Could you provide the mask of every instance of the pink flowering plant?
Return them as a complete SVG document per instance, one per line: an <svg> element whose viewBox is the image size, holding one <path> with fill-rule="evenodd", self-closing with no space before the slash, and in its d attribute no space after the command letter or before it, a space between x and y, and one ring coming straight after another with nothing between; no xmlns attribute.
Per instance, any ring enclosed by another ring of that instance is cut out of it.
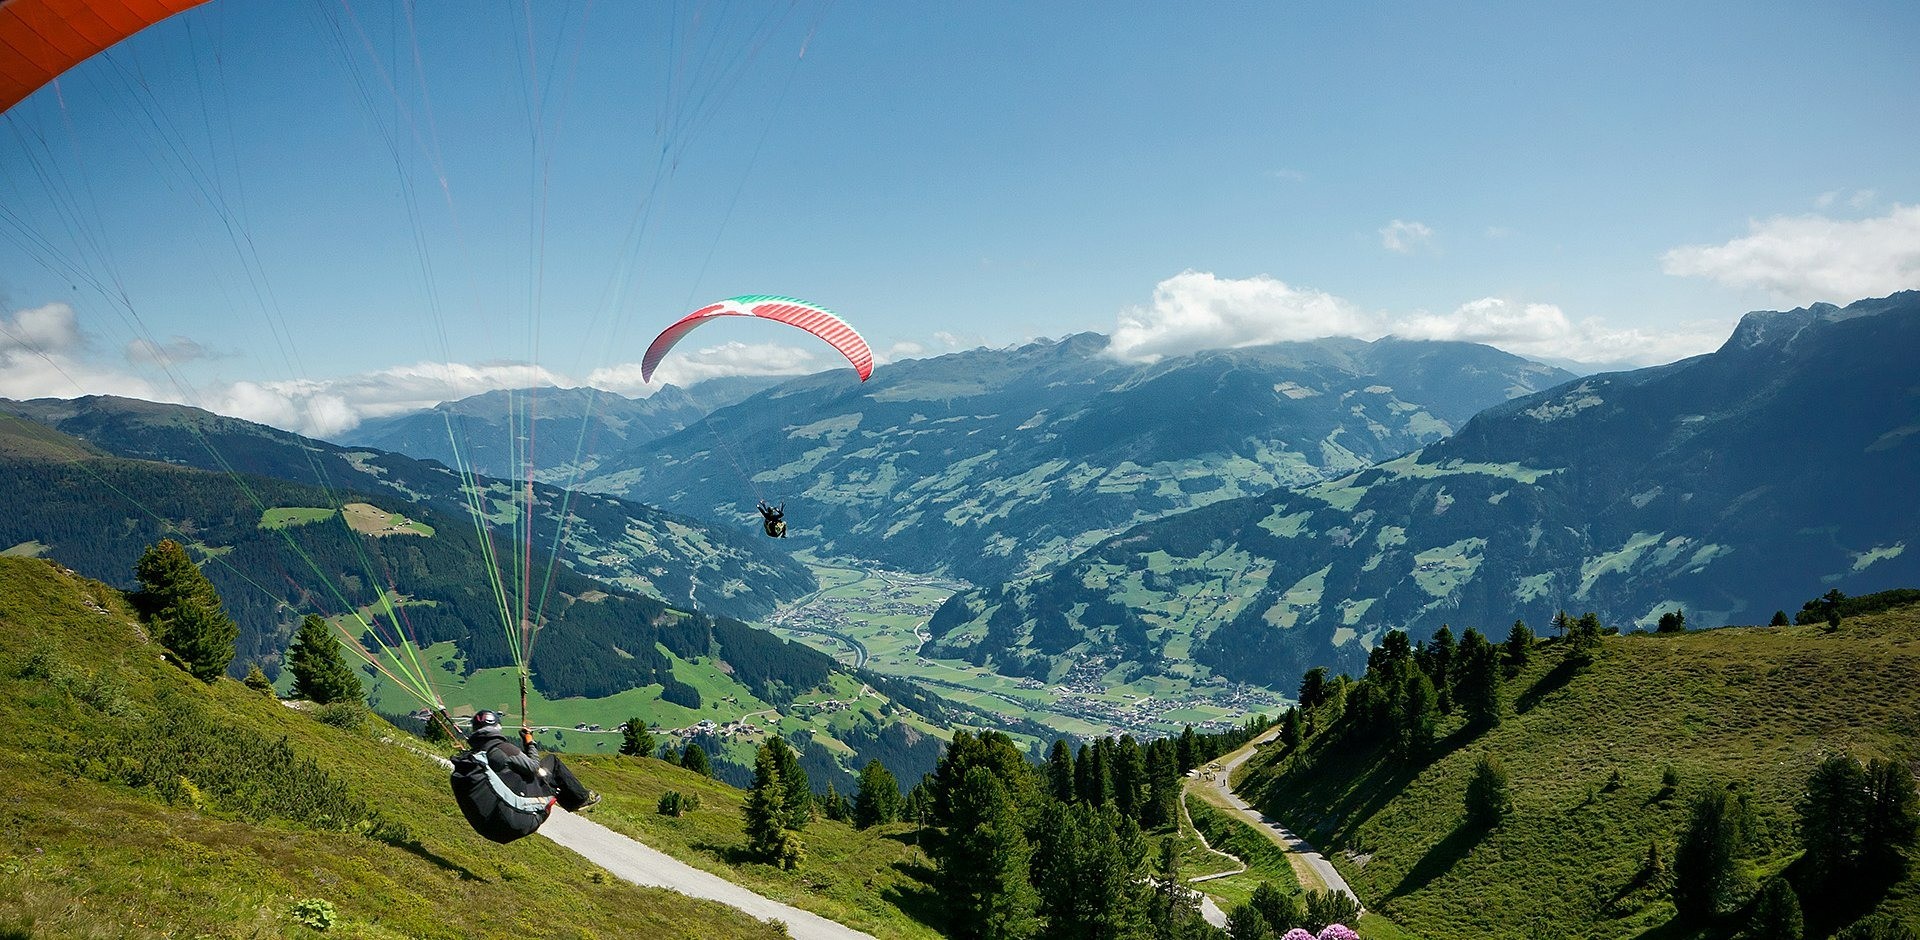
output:
<svg viewBox="0 0 1920 940"><path fill-rule="evenodd" d="M1317 940L1359 940L1357 933L1345 926L1337 923L1328 925L1318 935Z"/></svg>
<svg viewBox="0 0 1920 940"><path fill-rule="evenodd" d="M1294 928L1287 931L1281 938L1281 940L1315 940L1314 935L1309 931L1302 928Z"/></svg>

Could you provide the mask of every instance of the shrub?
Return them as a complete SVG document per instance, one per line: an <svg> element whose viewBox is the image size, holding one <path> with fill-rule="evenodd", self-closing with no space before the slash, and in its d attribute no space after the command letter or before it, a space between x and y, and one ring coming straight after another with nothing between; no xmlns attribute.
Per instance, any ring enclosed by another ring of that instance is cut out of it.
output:
<svg viewBox="0 0 1920 940"><path fill-rule="evenodd" d="M249 689L268 696L275 696L275 691L271 682L257 664L250 661L244 683Z"/></svg>
<svg viewBox="0 0 1920 940"><path fill-rule="evenodd" d="M324 724L346 731L356 731L362 728L367 716L366 709L356 701L341 701L319 707L315 713L315 717Z"/></svg>
<svg viewBox="0 0 1920 940"><path fill-rule="evenodd" d="M660 799L657 805L657 811L662 815L678 817L698 809L701 804L699 794L683 794L676 791L667 791Z"/></svg>
<svg viewBox="0 0 1920 940"><path fill-rule="evenodd" d="M337 923L337 914L332 904L326 900L310 898L298 902L292 907L291 916L296 922L314 930L325 932Z"/></svg>

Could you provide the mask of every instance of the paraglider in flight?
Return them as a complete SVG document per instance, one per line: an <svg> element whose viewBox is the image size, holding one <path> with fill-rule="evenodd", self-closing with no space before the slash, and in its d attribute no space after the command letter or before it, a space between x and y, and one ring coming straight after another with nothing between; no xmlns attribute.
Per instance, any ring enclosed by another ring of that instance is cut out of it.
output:
<svg viewBox="0 0 1920 940"><path fill-rule="evenodd" d="M175 14L200 5L206 0L145 0L130 3L125 0L0 0L0 113L7 110L67 70L146 27Z"/></svg>
<svg viewBox="0 0 1920 940"><path fill-rule="evenodd" d="M770 506L765 500L761 500L758 505L758 510L763 516L763 526L768 537L775 538L784 538L786 534L786 524L784 520L784 502L778 507Z"/></svg>
<svg viewBox="0 0 1920 940"><path fill-rule="evenodd" d="M870 348L855 330L826 308L797 298L768 295L745 295L727 299L698 309L671 325L652 341L643 358L642 367L643 381L650 382L653 372L671 349L690 332L715 318L733 316L749 316L785 323L807 331L825 340L848 359L863 382L870 377L873 367L873 356Z"/></svg>
<svg viewBox="0 0 1920 940"><path fill-rule="evenodd" d="M515 746L503 734L498 713L482 709L471 718L468 750L452 758L451 784L458 805L477 833L503 845L533 833L544 823L556 802L571 811L583 811L598 802L599 795L583 786L556 756L539 754L529 729L521 729L521 745Z"/></svg>

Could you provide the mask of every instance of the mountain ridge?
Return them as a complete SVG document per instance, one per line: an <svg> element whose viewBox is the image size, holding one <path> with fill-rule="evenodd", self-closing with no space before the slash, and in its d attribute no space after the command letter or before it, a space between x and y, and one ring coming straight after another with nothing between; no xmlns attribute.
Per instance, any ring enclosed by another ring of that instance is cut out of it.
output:
<svg viewBox="0 0 1920 940"><path fill-rule="evenodd" d="M1117 360L1101 334L1082 333L1005 350L979 349L890 365L860 385L835 372L795 379L710 414L695 427L604 460L582 489L639 496L679 512L710 518L742 518L754 498L788 503L789 533L826 553L873 558L903 568L984 580L1039 570L1109 533L1171 511L1267 490L1280 483L1316 481L1437 439L1488 404L1561 381L1571 374L1475 344L1339 339L1205 352L1144 365Z"/></svg>
<svg viewBox="0 0 1920 940"><path fill-rule="evenodd" d="M1337 479L1168 516L1110 538L1050 574L958 594L929 626L945 653L1014 664L1019 674L1051 673L1064 657L1113 643L1148 664L1189 643L1195 657L1230 677L1284 686L1311 664L1354 668L1371 638L1392 625L1425 635L1443 623L1492 629L1515 614L1541 625L1559 608L1596 611L1623 628L1650 626L1662 611L1684 607L1695 625L1716 625L1765 616L1771 604L1837 587L1852 594L1920 579L1920 561L1907 544L1920 525L1920 501L1904 482L1920 478L1920 392L1908 365L1920 347L1920 291L1850 304L1751 316L1720 351L1649 369L1589 376L1488 407L1442 441Z"/></svg>

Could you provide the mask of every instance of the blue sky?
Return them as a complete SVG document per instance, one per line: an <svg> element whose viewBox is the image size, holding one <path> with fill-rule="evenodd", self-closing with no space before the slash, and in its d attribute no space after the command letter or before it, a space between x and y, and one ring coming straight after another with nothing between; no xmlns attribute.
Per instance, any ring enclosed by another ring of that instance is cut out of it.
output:
<svg viewBox="0 0 1920 940"><path fill-rule="evenodd" d="M1098 329L1131 358L1327 334L1477 339L1534 356L1641 365L1712 349L1742 312L1920 287L1920 66L1911 54L1920 8L1905 3L1755 4L1165 4L421 4L410 19L390 3L211 1L88 62L5 115L0 140L0 396L112 391L188 401L306 431L337 431L363 417L537 378L641 393L632 364L657 329L704 300L752 291L794 294L834 307L893 358ZM832 365L823 351L767 325L729 322L698 333L662 374L679 381L743 370L811 370Z"/></svg>

